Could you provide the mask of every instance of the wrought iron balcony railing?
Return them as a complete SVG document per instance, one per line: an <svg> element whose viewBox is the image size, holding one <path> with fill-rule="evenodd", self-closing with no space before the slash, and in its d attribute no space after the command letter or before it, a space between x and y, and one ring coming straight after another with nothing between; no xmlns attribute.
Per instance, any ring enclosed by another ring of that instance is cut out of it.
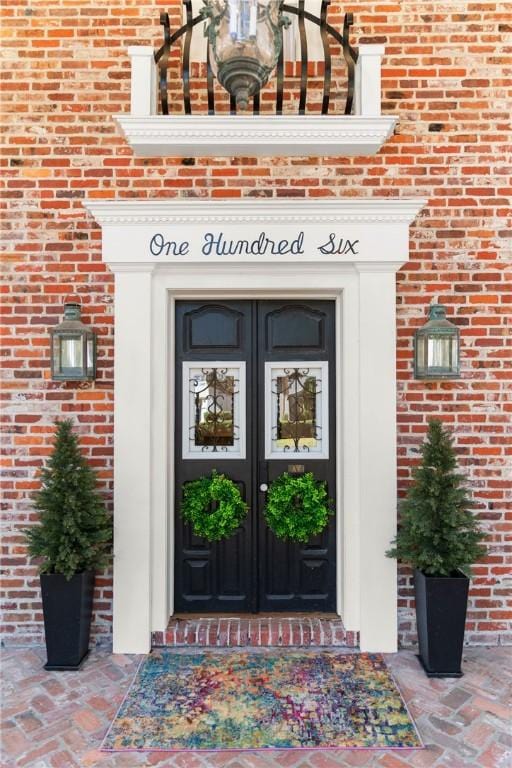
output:
<svg viewBox="0 0 512 768"><path fill-rule="evenodd" d="M305 116L308 87L309 63L306 21L319 28L323 51L323 81L319 112L323 115L329 114L331 98L333 48L340 49L346 65L346 94L343 115L353 114L356 66L358 53L350 44L350 28L353 23L353 13L345 13L341 35L327 20L329 0L322 0L319 17L305 9L305 0L299 0L297 7L286 3L281 4L283 13L297 17L300 46L299 70L297 78L300 84L297 114ZM182 46L182 62L183 106L185 115L192 114L191 88L192 84L191 59L192 34L195 27L205 23L205 17L200 13L193 17L192 0L184 0L185 22L176 32L171 32L169 13L163 12L159 18L164 30L164 42L155 54L155 62L158 67L158 86L161 114L169 115L169 68L173 46ZM296 62L285 62L285 47L282 42L275 75L275 115L283 115L286 65ZM214 75L211 67L209 45L206 49L206 86L208 115L216 114L216 99L214 85ZM261 92L253 96L253 115L259 115L261 110ZM229 112L235 115L237 111L234 97L222 94L225 99L229 99ZM283 32L282 26L280 32L282 38Z"/></svg>

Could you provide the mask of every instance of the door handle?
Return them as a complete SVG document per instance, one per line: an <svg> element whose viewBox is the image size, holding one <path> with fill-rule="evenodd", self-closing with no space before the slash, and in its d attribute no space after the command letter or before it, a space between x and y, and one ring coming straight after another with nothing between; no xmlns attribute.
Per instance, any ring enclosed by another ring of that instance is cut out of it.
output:
<svg viewBox="0 0 512 768"><path fill-rule="evenodd" d="M269 480L268 475L268 461L259 461L259 482L260 480L259 491L265 494L268 490L268 484Z"/></svg>

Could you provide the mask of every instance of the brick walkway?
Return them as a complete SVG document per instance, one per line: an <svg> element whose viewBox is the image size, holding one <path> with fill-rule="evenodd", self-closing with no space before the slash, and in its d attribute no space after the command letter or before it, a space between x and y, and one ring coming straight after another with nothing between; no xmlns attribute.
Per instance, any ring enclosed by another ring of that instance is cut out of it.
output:
<svg viewBox="0 0 512 768"><path fill-rule="evenodd" d="M415 717L427 749L413 753L353 751L322 752L300 751L192 754L130 753L104 754L98 751L102 738L130 683L140 657L113 656L104 651L95 651L79 673L47 673L41 668L45 657L43 649L13 650L3 654L3 684L4 688L2 736L5 768L28 766L35 768L85 768L96 766L107 768L137 768L145 765L172 768L337 768L351 766L382 768L427 768L432 765L438 768L508 768L512 763L512 741L510 731L512 719L512 703L509 699L512 680L512 654L510 648L471 648L465 653L464 678L457 680L429 680L423 675L412 652L403 652L386 658Z"/></svg>
<svg viewBox="0 0 512 768"><path fill-rule="evenodd" d="M346 631L340 618L309 617L297 615L292 617L267 617L241 618L237 617L181 618L171 617L165 633L153 632L152 647L165 645L175 647L182 646L239 647L247 646L262 647L274 646L279 647L291 646L306 647L357 647L359 640L358 633Z"/></svg>

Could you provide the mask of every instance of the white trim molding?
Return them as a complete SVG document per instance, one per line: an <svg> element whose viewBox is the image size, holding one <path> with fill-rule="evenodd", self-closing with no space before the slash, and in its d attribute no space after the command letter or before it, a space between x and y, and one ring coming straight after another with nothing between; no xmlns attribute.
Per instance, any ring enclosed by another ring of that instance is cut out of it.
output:
<svg viewBox="0 0 512 768"><path fill-rule="evenodd" d="M347 156L375 154L393 134L398 118L394 116L358 115L341 116L329 115L282 115L235 116L225 115L153 115L147 116L118 114L114 116L136 156L212 157L311 156Z"/></svg>
<svg viewBox="0 0 512 768"><path fill-rule="evenodd" d="M361 650L387 652L396 650L396 564L384 555L396 528L396 476L395 273L409 257L408 225L427 201L399 199L373 200L351 198L324 203L286 201L208 201L86 202L86 207L103 227L103 260L116 273L115 339L114 652L143 654L150 649L151 631L163 631L173 608L174 509L173 444L175 403L174 388L174 301L185 299L274 298L324 298L336 301L336 387L329 395L337 401L336 449L337 463L337 609L349 631L359 631ZM160 234L155 248L150 247L155 231Z"/></svg>
<svg viewBox="0 0 512 768"><path fill-rule="evenodd" d="M414 197L398 198L360 198L347 197L324 200L301 200L300 204L294 199L262 199L220 200L182 199L137 201L133 200L85 200L84 205L100 226L109 225L137 226L143 224L195 225L214 224L275 224L281 226L290 223L309 225L320 223L331 224L358 223L411 224L428 201L424 198Z"/></svg>

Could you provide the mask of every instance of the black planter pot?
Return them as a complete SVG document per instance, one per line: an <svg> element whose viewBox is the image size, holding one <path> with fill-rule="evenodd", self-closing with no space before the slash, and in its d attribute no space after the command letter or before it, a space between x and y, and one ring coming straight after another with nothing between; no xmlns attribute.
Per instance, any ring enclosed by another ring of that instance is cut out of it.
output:
<svg viewBox="0 0 512 768"><path fill-rule="evenodd" d="M47 654L46 670L77 670L88 654L94 583L94 572L85 572L74 575L68 582L63 575L51 574L40 575L42 596Z"/></svg>
<svg viewBox="0 0 512 768"><path fill-rule="evenodd" d="M419 657L428 677L462 677L461 665L469 584L469 579L460 571L455 572L453 576L445 577L438 577L426 575L418 569L414 571L417 628L419 645Z"/></svg>

